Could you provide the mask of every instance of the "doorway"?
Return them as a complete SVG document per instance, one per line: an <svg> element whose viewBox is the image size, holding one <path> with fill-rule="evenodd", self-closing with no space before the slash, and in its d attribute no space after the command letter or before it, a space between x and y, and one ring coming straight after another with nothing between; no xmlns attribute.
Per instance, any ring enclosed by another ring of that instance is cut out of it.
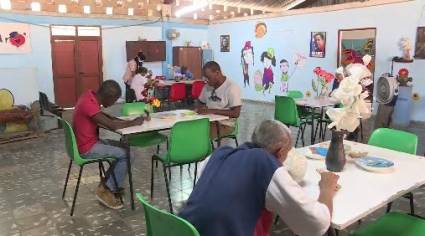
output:
<svg viewBox="0 0 425 236"><path fill-rule="evenodd" d="M55 102L62 107L74 107L79 96L90 89L94 90L98 89L103 80L102 67L102 50L101 31L100 27L94 26L51 26L52 67L53 71L54 90L55 96Z"/></svg>

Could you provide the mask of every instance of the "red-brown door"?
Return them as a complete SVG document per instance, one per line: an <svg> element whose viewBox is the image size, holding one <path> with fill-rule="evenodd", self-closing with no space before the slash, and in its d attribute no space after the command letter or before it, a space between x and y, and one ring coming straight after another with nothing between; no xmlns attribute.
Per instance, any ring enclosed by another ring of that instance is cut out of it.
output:
<svg viewBox="0 0 425 236"><path fill-rule="evenodd" d="M99 37L79 37L78 44L78 55L77 62L78 60L79 78L79 85L78 91L79 95L80 95L89 89L97 90L102 80L101 42Z"/></svg>
<svg viewBox="0 0 425 236"><path fill-rule="evenodd" d="M76 62L76 42L75 37L55 37L51 39L52 45L52 54L53 74L54 86L55 98L55 102L61 106L66 107L71 107L75 104L77 97L76 85L77 83L77 74L75 60Z"/></svg>
<svg viewBox="0 0 425 236"><path fill-rule="evenodd" d="M79 96L89 89L96 90L98 89L103 79L102 74L101 37L79 36L52 36L52 55L53 73L55 97L55 103L63 107L73 107L76 103Z"/></svg>

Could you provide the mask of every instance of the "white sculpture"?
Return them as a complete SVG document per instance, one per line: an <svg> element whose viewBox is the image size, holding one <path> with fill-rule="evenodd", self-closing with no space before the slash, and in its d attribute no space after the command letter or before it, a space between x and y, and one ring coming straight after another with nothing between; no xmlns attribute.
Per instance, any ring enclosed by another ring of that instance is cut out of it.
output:
<svg viewBox="0 0 425 236"><path fill-rule="evenodd" d="M410 39L408 38L403 37L402 39L401 37L399 44L400 48L403 52L403 59L408 61L413 60L411 50L412 52L412 44Z"/></svg>

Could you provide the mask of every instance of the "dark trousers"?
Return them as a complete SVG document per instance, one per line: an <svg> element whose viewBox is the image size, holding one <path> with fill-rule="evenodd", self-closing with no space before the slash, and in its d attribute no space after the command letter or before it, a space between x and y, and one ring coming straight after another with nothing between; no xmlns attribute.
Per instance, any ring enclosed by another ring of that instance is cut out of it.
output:
<svg viewBox="0 0 425 236"><path fill-rule="evenodd" d="M125 84L126 88L125 95L126 103L130 103L136 100L136 98L135 93L133 89L131 89L130 84L129 86L126 82Z"/></svg>

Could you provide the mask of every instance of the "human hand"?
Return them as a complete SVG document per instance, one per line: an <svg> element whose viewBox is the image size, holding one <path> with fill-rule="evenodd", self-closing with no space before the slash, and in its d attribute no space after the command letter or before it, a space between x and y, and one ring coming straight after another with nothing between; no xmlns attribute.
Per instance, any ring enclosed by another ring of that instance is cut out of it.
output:
<svg viewBox="0 0 425 236"><path fill-rule="evenodd" d="M201 107L200 107L196 109L196 112L199 114L208 114L208 108L205 106Z"/></svg>
<svg viewBox="0 0 425 236"><path fill-rule="evenodd" d="M332 172L322 170L318 170L321 176L321 180L319 182L320 191L324 193L328 194L333 197L337 190L338 190L342 187L341 186L337 184L339 177L339 176Z"/></svg>

